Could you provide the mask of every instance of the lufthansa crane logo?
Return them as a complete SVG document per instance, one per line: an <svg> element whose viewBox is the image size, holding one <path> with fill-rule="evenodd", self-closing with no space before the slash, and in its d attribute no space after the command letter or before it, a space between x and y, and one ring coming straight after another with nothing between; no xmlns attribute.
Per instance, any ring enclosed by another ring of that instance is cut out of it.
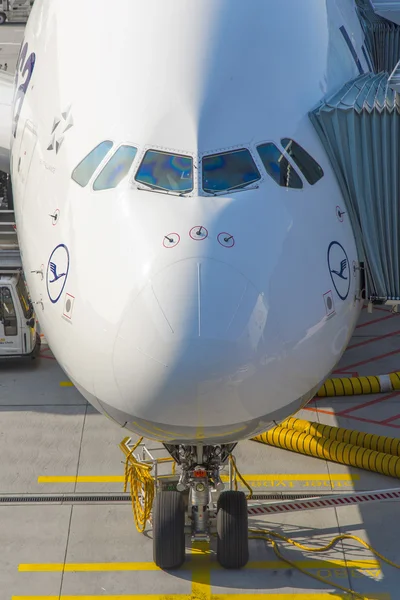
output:
<svg viewBox="0 0 400 600"><path fill-rule="evenodd" d="M340 243L333 241L329 246L327 254L328 265L333 285L339 297L344 301L347 297L349 293L351 280L348 257L343 247Z"/></svg>
<svg viewBox="0 0 400 600"><path fill-rule="evenodd" d="M70 261L68 248L64 244L60 244L53 250L48 263L46 279L48 296L50 300L53 304L57 303L63 292L68 275Z"/></svg>

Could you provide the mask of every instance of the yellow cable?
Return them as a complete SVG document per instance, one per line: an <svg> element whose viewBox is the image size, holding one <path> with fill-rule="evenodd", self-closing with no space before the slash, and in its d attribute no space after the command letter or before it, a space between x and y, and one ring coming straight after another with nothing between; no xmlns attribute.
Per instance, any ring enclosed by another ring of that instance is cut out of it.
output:
<svg viewBox="0 0 400 600"><path fill-rule="evenodd" d="M238 488L237 479L240 479L244 486L249 490L249 494L247 496L248 499L251 499L253 495L253 491L249 484L247 483L241 474L236 464L235 458L231 455L230 454L229 459L232 465L234 473L234 480L235 490L239 489Z"/></svg>
<svg viewBox="0 0 400 600"><path fill-rule="evenodd" d="M126 492L129 482L132 505L132 510L135 523L137 530L141 533L145 531L146 524L151 518L152 509L155 495L155 480L151 473L152 465L144 464L136 459L133 454L144 438L142 436L133 447L128 452L127 442L130 438L126 438L121 442L120 447L126 456L125 467L124 492ZM175 475L176 469L176 462L171 458L167 457L157 459L157 463L161 463L172 462L172 474Z"/></svg>
<svg viewBox="0 0 400 600"><path fill-rule="evenodd" d="M135 524L137 529L140 533L144 532L147 522L150 518L155 494L155 483L151 473L152 466L143 464L137 461L133 453L144 438L140 438L127 455L125 463L125 471L124 492L126 492L128 481L130 485L130 491L132 502L132 508Z"/></svg>
<svg viewBox="0 0 400 600"><path fill-rule="evenodd" d="M250 532L256 534L249 536L249 539L263 539L272 545L274 551L278 558L286 562L292 567L313 578L329 586L333 586L346 592L351 594L356 598L367 600L367 597L339 584L335 584L304 569L281 554L276 542L273 538L277 538L302 550L309 552L324 552L330 549L337 543L342 540L347 539L354 540L362 545L380 559L396 569L400 569L400 565L395 563L381 554L366 542L357 536L349 534L340 534L336 536L328 543L324 546L320 547L314 547L306 546L274 531L261 529L249 528Z"/></svg>

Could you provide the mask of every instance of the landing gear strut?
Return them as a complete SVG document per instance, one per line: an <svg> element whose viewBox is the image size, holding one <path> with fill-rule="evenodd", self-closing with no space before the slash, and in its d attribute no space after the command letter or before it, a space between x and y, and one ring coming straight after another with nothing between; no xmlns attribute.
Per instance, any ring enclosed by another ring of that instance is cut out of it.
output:
<svg viewBox="0 0 400 600"><path fill-rule="evenodd" d="M187 509L188 527L192 541L209 541L212 534L217 532L217 558L223 568L238 569L244 567L248 561L248 526L247 503L244 493L235 491L221 491L225 488L220 476L220 470L227 462L235 444L216 446L164 445L181 469L181 474L175 491L162 490L157 494L153 517L153 552L155 564L163 569L172 569L180 567L184 561L185 551L185 513ZM214 500L219 495L217 504Z"/></svg>

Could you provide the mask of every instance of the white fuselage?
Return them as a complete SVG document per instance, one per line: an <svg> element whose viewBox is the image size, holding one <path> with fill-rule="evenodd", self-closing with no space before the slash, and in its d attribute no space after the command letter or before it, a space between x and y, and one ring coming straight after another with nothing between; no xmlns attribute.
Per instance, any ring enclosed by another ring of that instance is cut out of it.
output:
<svg viewBox="0 0 400 600"><path fill-rule="evenodd" d="M340 359L355 326L360 311L356 245L347 215L338 219L337 206L346 209L331 165L307 114L326 95L360 73L339 27L345 25L364 70L369 69L361 50L363 35L351 0L282 0L278 3L267 0L120 0L122 19L111 23L108 3L103 0L36 0L26 31L27 50L18 65L17 90L30 76L26 89L15 102L14 115L20 111L12 149L12 175L18 234L27 281L40 324L57 360L81 393L97 408L129 430L166 442L222 443L249 437L288 417L307 401ZM213 196L201 191L201 157L239 147L249 149L262 177L257 186ZM265 141L280 145L281 138L293 138L321 165L325 175L313 186L302 175L303 189L281 188L266 172L256 148ZM78 186L70 175L85 156L103 140L135 146L138 150L129 175L115 188L96 192L92 187L103 161L86 187ZM135 173L149 148L194 157L194 190L182 196L142 188L135 181ZM336 279L343 257L347 255L346 278ZM189 235L195 227L208 231L206 238ZM180 242L169 248L165 236ZM58 268L56 282L50 264ZM221 245L221 232L229 241Z"/></svg>

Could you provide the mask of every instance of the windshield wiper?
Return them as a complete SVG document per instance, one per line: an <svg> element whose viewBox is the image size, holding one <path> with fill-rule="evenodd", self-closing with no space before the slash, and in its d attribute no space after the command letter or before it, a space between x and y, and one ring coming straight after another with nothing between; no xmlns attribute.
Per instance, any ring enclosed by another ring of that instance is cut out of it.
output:
<svg viewBox="0 0 400 600"><path fill-rule="evenodd" d="M169 190L149 183L139 182L138 181L137 188L140 189L142 191L148 191L152 190L161 191L167 193L169 193ZM141 187L141 186L145 186L146 187Z"/></svg>
<svg viewBox="0 0 400 600"><path fill-rule="evenodd" d="M155 191L167 194L171 194L179 196L183 196L190 193L193 190L186 190L182 191L176 190L171 190L150 184L141 183L139 186L137 183L136 187L141 191ZM145 186L147 187L141 187L141 185Z"/></svg>
<svg viewBox="0 0 400 600"><path fill-rule="evenodd" d="M217 196L225 194L228 192L235 191L240 191L257 182L251 182L249 183L245 183L239 184L235 186L230 187L223 190L217 191L210 191L205 189L204 191L207 193L214 195L212 196ZM258 184L251 187L248 188L250 189L258 189L259 185Z"/></svg>

